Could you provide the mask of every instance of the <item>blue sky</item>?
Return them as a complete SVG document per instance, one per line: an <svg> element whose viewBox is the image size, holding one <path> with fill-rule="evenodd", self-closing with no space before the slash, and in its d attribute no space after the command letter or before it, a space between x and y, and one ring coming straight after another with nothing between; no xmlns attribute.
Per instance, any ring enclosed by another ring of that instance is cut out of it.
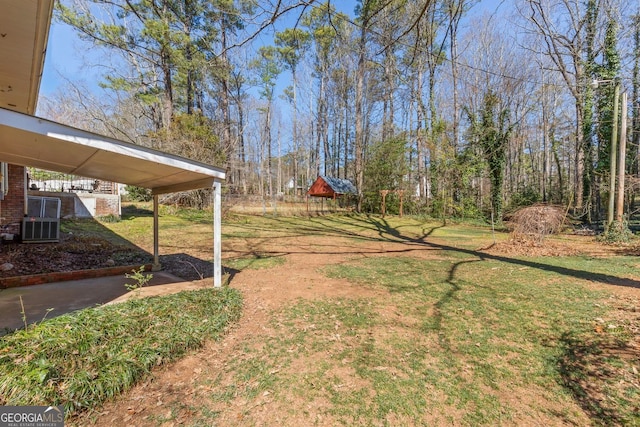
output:
<svg viewBox="0 0 640 427"><path fill-rule="evenodd" d="M84 82L89 89L96 92L100 91L99 83L105 71L99 64L103 62L100 56L105 51L93 49L89 43L80 40L76 32L68 25L58 22L54 19L51 25L49 39L40 91L40 96L51 96L58 90L64 87L66 80L76 83ZM339 9L352 16L356 0L344 0L338 1L334 0Z"/></svg>
<svg viewBox="0 0 640 427"><path fill-rule="evenodd" d="M43 74L41 82L40 94L45 96L53 93L58 86L62 78L59 74L60 71L65 75L72 71L77 73L78 60L74 52L74 43L76 38L70 28L54 22L51 26L50 30L47 50L46 54Z"/></svg>
<svg viewBox="0 0 640 427"><path fill-rule="evenodd" d="M92 49L88 43L81 41L73 29L66 25L53 20L49 36L49 41L40 91L41 96L51 96L64 87L66 80L75 83L83 82L90 90L97 93L101 90L98 84L102 79L105 69L99 65L105 62L100 56L104 51ZM478 14L484 11L491 13L504 8L512 0L481 0L473 14ZM353 0L333 0L332 2L337 8L350 16L354 15L353 11L357 2Z"/></svg>

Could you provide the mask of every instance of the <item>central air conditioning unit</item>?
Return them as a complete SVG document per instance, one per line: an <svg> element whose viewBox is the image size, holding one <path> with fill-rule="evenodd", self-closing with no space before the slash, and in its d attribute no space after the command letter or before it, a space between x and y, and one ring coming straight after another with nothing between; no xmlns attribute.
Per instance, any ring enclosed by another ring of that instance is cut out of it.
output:
<svg viewBox="0 0 640 427"><path fill-rule="evenodd" d="M50 197L28 196L27 205L27 216L23 219L22 234L22 241L35 243L46 242L58 242L60 229L60 209L61 199Z"/></svg>

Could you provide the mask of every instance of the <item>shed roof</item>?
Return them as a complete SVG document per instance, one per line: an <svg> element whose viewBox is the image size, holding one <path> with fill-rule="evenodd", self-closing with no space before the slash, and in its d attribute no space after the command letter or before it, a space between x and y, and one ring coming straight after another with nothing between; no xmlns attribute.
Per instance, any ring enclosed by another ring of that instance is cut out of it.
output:
<svg viewBox="0 0 640 427"><path fill-rule="evenodd" d="M318 197L332 197L336 195L349 194L356 194L357 192L356 188L350 181L346 179L334 178L321 175L316 179L307 192L308 195Z"/></svg>
<svg viewBox="0 0 640 427"><path fill-rule="evenodd" d="M339 194L356 194L357 192L356 188L350 181L346 179L335 178L324 176L320 177L326 181L330 186L333 190L335 192Z"/></svg>

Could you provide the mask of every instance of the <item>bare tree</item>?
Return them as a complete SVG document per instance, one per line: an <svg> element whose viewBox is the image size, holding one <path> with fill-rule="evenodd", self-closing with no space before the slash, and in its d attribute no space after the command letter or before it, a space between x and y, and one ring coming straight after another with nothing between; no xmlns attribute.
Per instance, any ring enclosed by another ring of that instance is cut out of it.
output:
<svg viewBox="0 0 640 427"><path fill-rule="evenodd" d="M546 54L551 60L555 70L561 75L574 100L575 111L574 162L574 183L575 193L574 197L576 210L582 211L585 203L585 166L592 167L590 135L585 135L585 119L590 113L587 105L591 76L590 69L595 53L595 33L598 26L598 11L607 5L605 0L588 0L586 4L579 0L525 0L520 12L531 24L531 28L541 43L541 46L535 45L530 49Z"/></svg>

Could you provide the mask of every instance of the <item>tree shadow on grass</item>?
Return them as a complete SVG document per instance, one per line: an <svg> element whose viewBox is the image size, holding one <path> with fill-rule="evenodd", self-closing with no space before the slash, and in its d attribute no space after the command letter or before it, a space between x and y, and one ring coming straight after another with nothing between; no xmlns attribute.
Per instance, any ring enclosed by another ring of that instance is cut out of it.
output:
<svg viewBox="0 0 640 427"><path fill-rule="evenodd" d="M455 279L456 271L463 265L483 261L480 259L476 259L474 260L465 260L454 263L449 270L448 276L446 282L450 285L450 289L446 291L444 295L434 304L434 329L441 331L443 330L444 311L449 303L455 299L457 295L462 289ZM445 334L438 334L439 343L444 348L451 351L451 342Z"/></svg>
<svg viewBox="0 0 640 427"><path fill-rule="evenodd" d="M576 401L593 420L597 420L597 424L609 426L629 425L630 420L619 411L620 402L613 399L609 392L603 389L603 385L619 383L619 374L607 360L611 358L615 358L618 353L628 351L629 347L624 341L613 338L607 334L580 336L572 332L564 332L561 337L559 343L562 352L557 359L558 370L561 377L561 385L570 391ZM640 407L636 407L636 411L640 410Z"/></svg>
<svg viewBox="0 0 640 427"><path fill-rule="evenodd" d="M261 238L263 242L273 241L278 239L285 240L291 238L305 236L319 236L341 238L349 238L371 242L405 243L406 247L398 249L373 249L354 246L354 254L360 253L366 255L392 253L396 254L427 250L437 250L466 255L484 260L491 260L556 273L561 275L609 285L636 288L640 288L640 281L632 278L623 277L560 266L542 262L491 254L484 251L443 244L428 240L436 230L447 227L443 225L422 228L422 234L416 237L403 234L399 229L391 226L387 220L381 218L357 216L333 217L309 218L304 225L292 224L279 217L272 218L262 217L266 223L259 226L251 225L246 226L248 231L255 229L264 230L264 227L287 230L279 235ZM332 246L325 243L306 253L324 253L331 254L336 253ZM276 252L281 255L291 254L295 253L294 249ZM378 236L371 236L369 232L375 232Z"/></svg>
<svg viewBox="0 0 640 427"><path fill-rule="evenodd" d="M403 234L401 230L390 225L386 219L369 216L365 217L361 216L333 217L311 218L306 221L305 225L295 228L288 223L283 223L281 218L274 218L270 220L276 222L288 232L276 237L272 236L263 240L286 239L293 237L314 235L339 238L344 237L373 242L406 243L406 248L378 251L382 253L405 253L424 250L437 250L460 254L464 254L484 260L491 260L555 273L584 280L602 283L608 285L636 288L640 288L640 281L635 279L559 266L547 263L492 254L480 250L470 249L435 242L429 239L436 230L446 227L445 224L422 228L422 234L416 237ZM325 244L325 248L318 246L314 253L335 253L332 249ZM375 251L367 250L366 254L374 254ZM369 232L375 232L377 236L371 236Z"/></svg>
<svg viewBox="0 0 640 427"><path fill-rule="evenodd" d="M213 264L211 261L200 259L185 253L172 253L174 254L160 255L159 260L163 270L167 271L185 280L190 281L213 277Z"/></svg>
<svg viewBox="0 0 640 427"><path fill-rule="evenodd" d="M640 288L640 281L634 279L615 276L607 274L597 273L533 261L491 254L481 251L446 245L425 240L433 233L434 229L426 230L423 235L417 238L413 238L402 235L398 230L392 227L384 220L376 219L372 219L372 222L377 223L376 227L386 234L392 236L397 240L402 240L408 243L423 245L441 250L467 254L485 260L492 260L538 269L544 271L548 271L563 275L610 285L629 287L636 288Z"/></svg>
<svg viewBox="0 0 640 427"><path fill-rule="evenodd" d="M620 387L620 373L610 361L632 350L628 340L604 333L600 334L590 333L579 335L571 331L562 333L559 339L559 347L561 353L556 362L561 380L561 385L568 390L590 418L600 425L613 426L635 424L640 418L640 406L636 403L634 408L622 411L621 408L635 403L624 398L625 390L618 388L608 392L604 387ZM489 254L482 252L431 242L426 240L438 226L426 231L418 238L407 238L383 220L377 220L376 228L381 230L381 235L388 234L397 239L403 239L411 243L417 243L442 250L466 254L478 258L454 263L450 268L447 282L451 287L435 305L436 324L441 328L443 307L454 298L460 288L455 279L457 269L463 264L491 260L524 266L590 281L598 282L609 285L640 288L640 282L633 279L575 269L532 261ZM441 344L446 346L450 344L441 337Z"/></svg>
<svg viewBox="0 0 640 427"><path fill-rule="evenodd" d="M166 271L186 281L194 281L213 278L214 274L214 265L212 261L199 258L193 256L185 253L173 253L175 254L160 255L159 260L163 271ZM229 275L230 282L240 270L234 268L229 266L222 265L222 276Z"/></svg>
<svg viewBox="0 0 640 427"><path fill-rule="evenodd" d="M313 247L309 254L320 253L337 253L337 247L345 244L337 239L335 243L327 243L327 237L345 237L373 243L404 243L404 247L386 247L370 245L366 247L353 246L354 254L394 254L428 250L445 251L452 255L459 254L465 258L454 262L449 269L446 282L450 287L435 304L433 329L442 330L446 308L449 302L456 298L461 288L456 276L460 267L466 264L488 261L493 261L545 271L569 277L616 286L640 288L640 282L634 278L594 272L582 269L559 266L544 262L491 254L483 251L458 247L433 241L433 233L445 225L424 227L419 235L405 233L400 229L389 224L387 220L373 217L325 217L309 219L304 225L296 229L288 223L284 223L285 233L274 238L288 239L292 237L318 235L326 238L321 243ZM606 358L629 350L628 342L621 341L607 341L603 338L596 339L592 336L577 336L572 332L565 332L552 344L560 353L555 364L562 385L573 395L575 400L598 425L625 425L629 412L621 411L619 405L605 399L601 387L617 378L611 370L612 366ZM446 337L440 336L440 344L449 349L451 344ZM279 254L295 253L295 249L290 247L289 251ZM446 237L437 240L443 241Z"/></svg>

